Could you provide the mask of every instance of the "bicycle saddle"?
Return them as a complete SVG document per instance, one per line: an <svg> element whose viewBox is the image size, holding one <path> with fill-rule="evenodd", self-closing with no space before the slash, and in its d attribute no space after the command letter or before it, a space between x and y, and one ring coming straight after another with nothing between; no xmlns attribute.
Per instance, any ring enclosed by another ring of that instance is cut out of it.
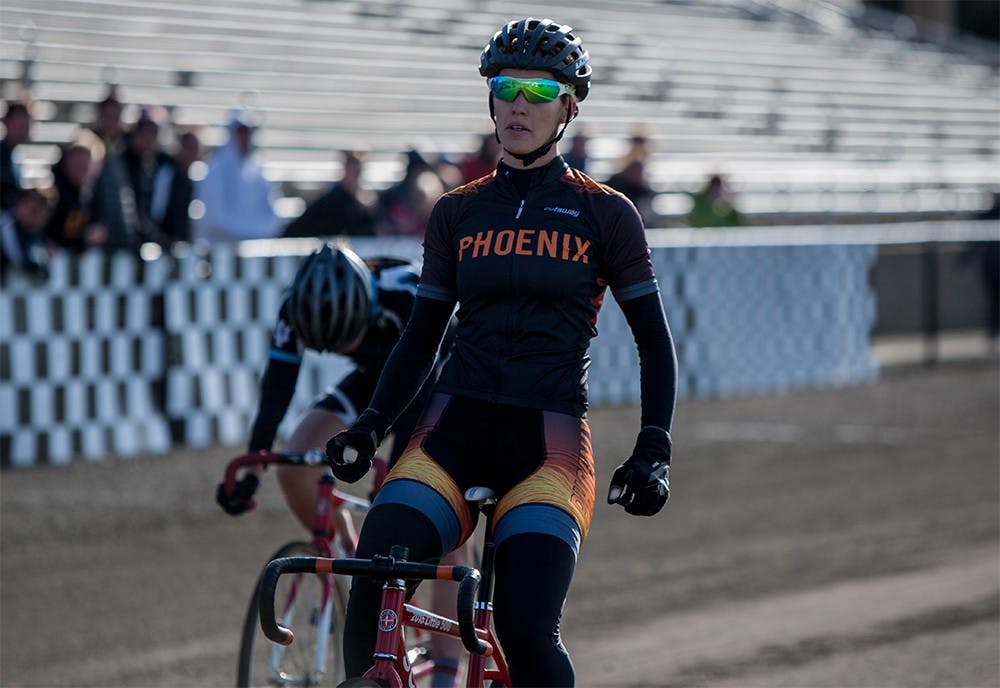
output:
<svg viewBox="0 0 1000 688"><path fill-rule="evenodd" d="M495 493L488 487L472 487L466 490L464 494L465 500L476 506L480 511L486 506L492 505L496 503Z"/></svg>

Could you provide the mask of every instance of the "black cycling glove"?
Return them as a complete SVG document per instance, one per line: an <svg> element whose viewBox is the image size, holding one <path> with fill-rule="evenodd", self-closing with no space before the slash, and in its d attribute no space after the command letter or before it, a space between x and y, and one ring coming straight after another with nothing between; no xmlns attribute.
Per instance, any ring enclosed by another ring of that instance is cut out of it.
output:
<svg viewBox="0 0 1000 688"><path fill-rule="evenodd" d="M639 433L632 455L616 469L612 477L608 497L608 504L621 504L627 513L634 515L653 516L661 510L669 498L669 467L671 455L671 441L669 433L664 429L652 426L646 426Z"/></svg>
<svg viewBox="0 0 1000 688"><path fill-rule="evenodd" d="M364 477L371 468L373 458L379 445L388 431L388 425L376 410L369 408L364 411L351 426L336 435L326 443L326 458L336 478L348 483L354 483Z"/></svg>
<svg viewBox="0 0 1000 688"><path fill-rule="evenodd" d="M248 473L236 483L234 490L231 494L226 492L224 483L218 484L216 495L216 501L226 513L235 516L243 513L253 508L255 504L253 497L259 485L259 478L252 473Z"/></svg>

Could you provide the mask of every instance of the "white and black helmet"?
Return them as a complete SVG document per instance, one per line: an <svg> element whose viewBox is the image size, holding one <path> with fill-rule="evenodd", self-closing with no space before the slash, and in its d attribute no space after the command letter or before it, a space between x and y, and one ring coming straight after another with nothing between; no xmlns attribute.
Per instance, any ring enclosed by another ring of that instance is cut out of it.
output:
<svg viewBox="0 0 1000 688"><path fill-rule="evenodd" d="M363 336L370 322L373 297L371 274L364 262L358 255L349 249L327 243L304 259L290 285L286 312L291 328L306 347L314 350L341 353Z"/></svg>

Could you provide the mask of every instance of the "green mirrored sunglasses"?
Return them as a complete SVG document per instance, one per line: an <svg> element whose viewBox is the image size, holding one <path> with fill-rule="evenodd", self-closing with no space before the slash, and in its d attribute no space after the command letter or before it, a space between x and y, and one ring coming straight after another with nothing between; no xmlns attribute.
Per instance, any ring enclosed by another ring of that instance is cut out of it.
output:
<svg viewBox="0 0 1000 688"><path fill-rule="evenodd" d="M563 94L574 95L576 90L573 86L549 79L521 79L505 76L497 76L489 79L489 87L492 93L496 98L508 102L514 101L521 92L524 96L526 101L534 104L551 102Z"/></svg>

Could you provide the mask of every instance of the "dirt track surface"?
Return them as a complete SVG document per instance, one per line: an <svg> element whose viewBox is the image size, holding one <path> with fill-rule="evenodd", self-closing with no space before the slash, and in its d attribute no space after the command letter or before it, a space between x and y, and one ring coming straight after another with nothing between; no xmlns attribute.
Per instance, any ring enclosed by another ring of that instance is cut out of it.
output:
<svg viewBox="0 0 1000 688"><path fill-rule="evenodd" d="M998 369L993 363L889 371L874 385L761 398L681 403L675 425L674 492L666 512L653 519L637 519L599 503L564 614L564 634L582 686L997 687L1000 683L1000 514L998 510ZM212 491L231 450L222 448L128 461L3 472L0 481L0 686L232 686L241 617L253 580L270 551L298 533L283 508L274 480L266 480L260 509L245 518L231 519L214 506ZM591 416L600 491L633 442L638 412L630 408L598 411Z"/></svg>

